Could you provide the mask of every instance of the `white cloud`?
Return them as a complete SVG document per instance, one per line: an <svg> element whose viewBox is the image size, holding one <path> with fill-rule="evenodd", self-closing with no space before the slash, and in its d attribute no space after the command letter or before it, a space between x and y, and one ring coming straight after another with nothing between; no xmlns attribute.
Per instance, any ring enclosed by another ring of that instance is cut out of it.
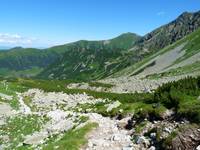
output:
<svg viewBox="0 0 200 150"><path fill-rule="evenodd" d="M8 44L25 45L29 44L27 45L31 44L37 40L38 39L34 38L24 37L18 34L1 33L0 33L0 44Z"/></svg>
<svg viewBox="0 0 200 150"><path fill-rule="evenodd" d="M163 16L167 13L163 11L160 11L159 13L158 11L156 15L159 16Z"/></svg>

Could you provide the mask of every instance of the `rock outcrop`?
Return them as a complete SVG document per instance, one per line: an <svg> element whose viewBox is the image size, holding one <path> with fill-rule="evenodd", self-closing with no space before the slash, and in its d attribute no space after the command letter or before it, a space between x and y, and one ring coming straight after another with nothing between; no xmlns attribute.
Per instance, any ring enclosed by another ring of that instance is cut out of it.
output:
<svg viewBox="0 0 200 150"><path fill-rule="evenodd" d="M184 129L184 130L178 133L176 137L172 140L172 147L170 147L174 150L195 150L198 146L200 143L200 130L198 128L192 127L190 128Z"/></svg>

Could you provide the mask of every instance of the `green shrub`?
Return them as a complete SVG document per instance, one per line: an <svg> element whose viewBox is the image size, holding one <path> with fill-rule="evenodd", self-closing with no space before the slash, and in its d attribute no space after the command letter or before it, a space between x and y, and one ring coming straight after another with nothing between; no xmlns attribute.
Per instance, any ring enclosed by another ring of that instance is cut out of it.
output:
<svg viewBox="0 0 200 150"><path fill-rule="evenodd" d="M108 88L112 88L113 86L114 85L105 83L97 82L89 82L89 86L96 87L101 87Z"/></svg>

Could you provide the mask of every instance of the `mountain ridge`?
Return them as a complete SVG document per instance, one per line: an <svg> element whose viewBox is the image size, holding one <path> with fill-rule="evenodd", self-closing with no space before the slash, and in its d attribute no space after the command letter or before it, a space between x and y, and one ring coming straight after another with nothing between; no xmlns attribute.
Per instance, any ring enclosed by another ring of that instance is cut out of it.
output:
<svg viewBox="0 0 200 150"><path fill-rule="evenodd" d="M165 25L164 25L141 37L132 44L128 43L133 47L125 47L128 49L123 53L121 53L116 57L109 59L105 59L104 61L96 62L102 67L98 67L91 72L90 65L93 63L89 64L87 63L88 59L83 60L76 57L73 57L80 60L76 63L82 66L76 69L76 73L75 75L73 69L69 67L72 62L68 62L71 58L68 57L67 54L63 56L62 60L59 62L57 62L52 65L44 70L40 75L44 78L48 77L60 79L70 78L87 79L91 80L92 79L100 79L111 75L122 70L127 67L139 62L150 55L159 51L165 47L183 38L187 35L197 30L200 26L200 11L194 13L190 13L186 12L182 14L176 19ZM88 55L83 54L79 57L87 57ZM115 55L110 53L109 55ZM76 66L73 67L76 68ZM73 76L70 75L73 74Z"/></svg>
<svg viewBox="0 0 200 150"><path fill-rule="evenodd" d="M52 47L41 50L42 49L30 48L16 48L13 50L9 50L5 52L0 51L0 68L4 68L18 71L39 67L41 71L37 77L42 78L70 79L90 80L99 79L107 77L128 67L140 61L167 46L183 38L187 35L197 30L200 26L200 11L193 13L185 12L180 15L174 20L169 23L162 26L143 36L128 32L120 35L115 38L106 40L94 41L82 40L62 45Z"/></svg>
<svg viewBox="0 0 200 150"><path fill-rule="evenodd" d="M0 68L5 70L16 70L16 71L20 70L21 71L33 68L35 67L44 68L46 67L55 61L61 59L62 55L66 52L70 50L87 49L97 49L95 48L101 49L106 46L106 49L112 49L117 48L115 49L125 50L130 47L132 47L132 44L134 44L134 40L136 40L141 37L133 33L129 33L127 37L127 33L123 34L122 34L115 38L111 39L109 39L110 43L105 44L105 41L109 41L107 40L93 41L82 40L70 43L52 47L44 49L32 48L15 47L5 51L0 51ZM128 42L123 43L117 42L122 40L118 40L119 38L126 39ZM9 71L8 72L7 74L10 74Z"/></svg>
<svg viewBox="0 0 200 150"><path fill-rule="evenodd" d="M178 16L177 19L174 20L169 23L162 26L143 36L139 42L140 46L144 49L146 48L152 50L152 46L155 49L159 49L163 48L168 45L180 39L186 35L193 32L194 31L199 28L200 24L200 11L198 11L193 13L187 12L185 12Z"/></svg>

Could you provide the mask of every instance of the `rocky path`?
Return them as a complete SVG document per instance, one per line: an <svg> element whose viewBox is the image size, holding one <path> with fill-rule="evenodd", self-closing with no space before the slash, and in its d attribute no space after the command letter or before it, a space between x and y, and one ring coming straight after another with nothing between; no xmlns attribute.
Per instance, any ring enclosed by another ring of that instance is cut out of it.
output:
<svg viewBox="0 0 200 150"><path fill-rule="evenodd" d="M123 150L121 149L131 150L132 148L131 136L130 136L128 131L124 129L119 129L116 120L113 120L107 117L104 117L99 114L93 113L92 113L88 115L91 121L96 122L99 124L98 128L90 133L88 136L88 143L85 149L83 150Z"/></svg>
<svg viewBox="0 0 200 150"><path fill-rule="evenodd" d="M22 97L21 93L17 93L19 104L20 102L20 112L22 112L24 114L31 114L32 113L30 107L29 107L25 104L23 100L23 95Z"/></svg>

